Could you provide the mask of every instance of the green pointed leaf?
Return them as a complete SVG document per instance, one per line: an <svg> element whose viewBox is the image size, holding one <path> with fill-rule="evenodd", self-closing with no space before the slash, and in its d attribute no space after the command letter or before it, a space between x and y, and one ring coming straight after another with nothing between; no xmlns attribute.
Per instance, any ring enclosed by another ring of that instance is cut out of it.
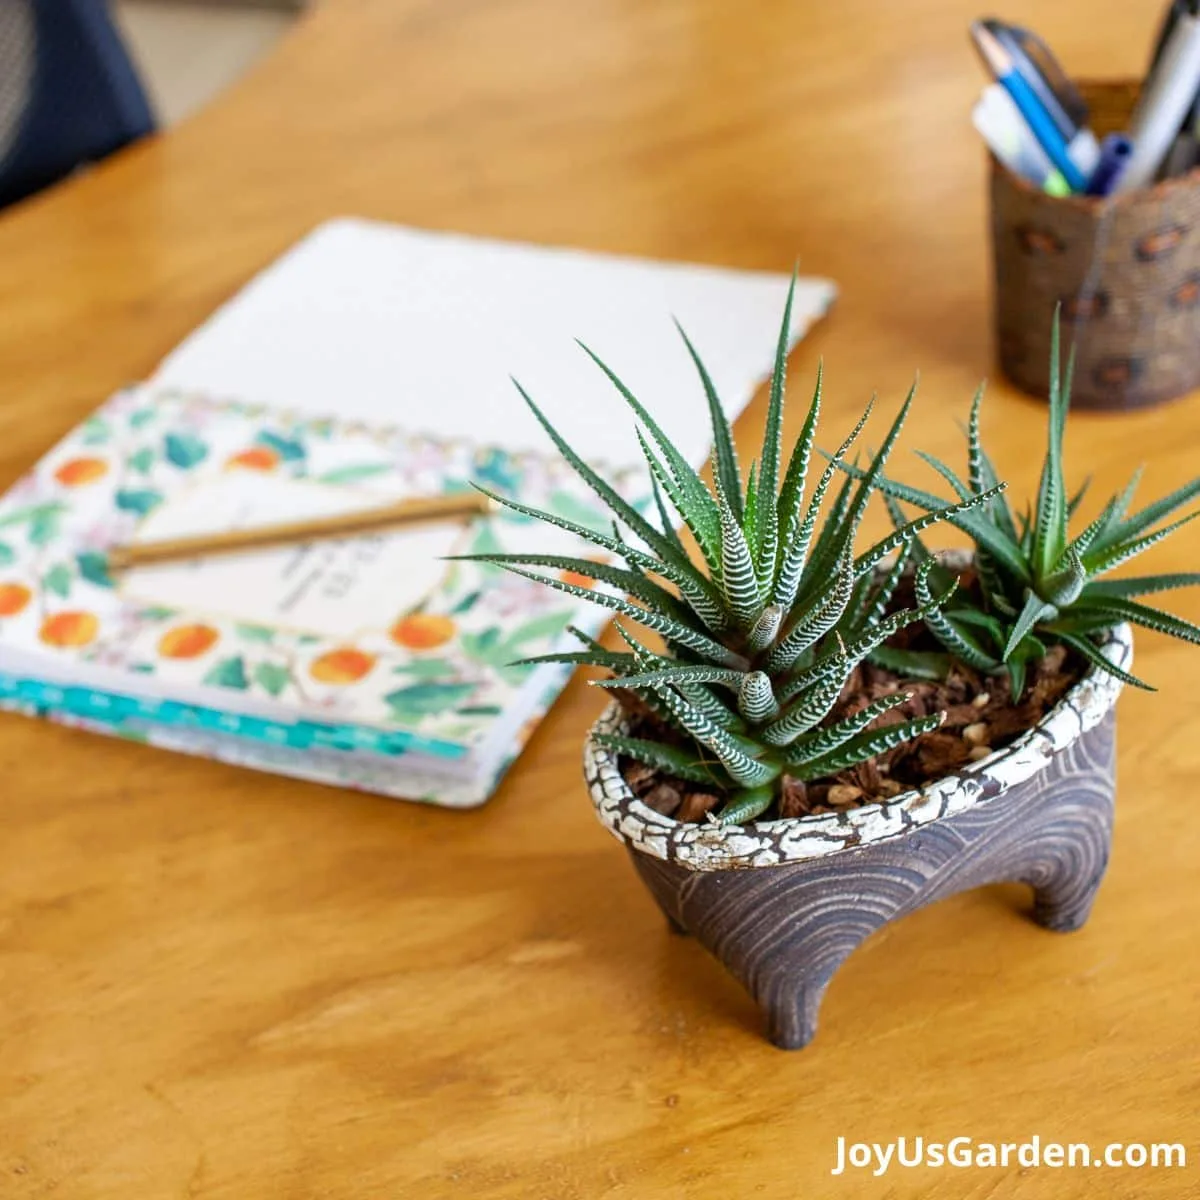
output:
<svg viewBox="0 0 1200 1200"><path fill-rule="evenodd" d="M818 515L828 489L839 468L845 470L844 458L863 429L873 409L873 398L854 428L830 458L809 500L803 520L781 547L781 562L775 586L774 601L789 610L794 602L806 567Z"/></svg>
<svg viewBox="0 0 1200 1200"><path fill-rule="evenodd" d="M1076 492L1069 500L1067 508L1067 513L1069 518L1074 516L1077 512L1089 490L1092 480L1092 476L1088 475L1085 479Z"/></svg>
<svg viewBox="0 0 1200 1200"><path fill-rule="evenodd" d="M694 738L713 752L734 781L744 786L758 786L778 776L778 770L768 764L757 761L740 749L730 734L689 704L668 686L659 692L661 699Z"/></svg>
<svg viewBox="0 0 1200 1200"><path fill-rule="evenodd" d="M714 522L713 513L707 504L699 506L684 488L680 487L654 453L641 430L636 430L636 436L651 473L651 477L665 493L696 540L714 578L719 577L721 565L720 550L720 529L719 518Z"/></svg>
<svg viewBox="0 0 1200 1200"><path fill-rule="evenodd" d="M777 571L798 532L803 519L802 504L821 408L823 377L823 363L819 360L813 396L804 424L792 450L781 488L777 510L780 535Z"/></svg>
<svg viewBox="0 0 1200 1200"><path fill-rule="evenodd" d="M839 661L839 667L803 689L798 696L775 721L760 732L759 737L766 743L773 746L787 746L800 736L817 726L828 714L837 702L846 680L855 663L844 655Z"/></svg>
<svg viewBox="0 0 1200 1200"><path fill-rule="evenodd" d="M691 683L716 683L737 692L746 676L746 672L727 668L702 665L678 664L651 671L632 673L623 678L595 680L593 685L606 689L626 687L658 687Z"/></svg>
<svg viewBox="0 0 1200 1200"><path fill-rule="evenodd" d="M560 454L591 489L617 517L667 563L682 571L690 571L698 575L672 539L659 531L631 504L579 456L561 436L517 381L513 380L515 386L536 419L550 438ZM524 511L544 521L548 517L536 510L529 510L516 502L506 500L480 488L515 511ZM588 527L569 518L555 517L551 522L578 531ZM590 540L595 540L596 531L589 530L584 536L592 535Z"/></svg>
<svg viewBox="0 0 1200 1200"><path fill-rule="evenodd" d="M882 754L923 734L938 728L943 718L941 713L865 732L849 740L825 757L785 768L788 773L807 781L835 773Z"/></svg>
<svg viewBox="0 0 1200 1200"><path fill-rule="evenodd" d="M1039 576L1049 573L1066 548L1066 492L1063 474L1063 438L1069 397L1060 382L1060 329L1059 314L1056 308L1051 334L1051 359L1050 370L1047 450L1038 491L1036 517L1034 524L1034 557L1035 573Z"/></svg>
<svg viewBox="0 0 1200 1200"><path fill-rule="evenodd" d="M1154 631L1200 645L1200 627L1174 615L1129 599L1111 596L1103 599L1082 601L1073 608L1073 612L1090 615L1095 614L1110 618L1112 627L1128 621Z"/></svg>
<svg viewBox="0 0 1200 1200"><path fill-rule="evenodd" d="M813 646L840 621L848 606L853 593L855 576L853 560L847 555L837 567L833 578L816 596L770 653L766 661L767 670L775 673L784 671L793 666L804 652Z"/></svg>
<svg viewBox="0 0 1200 1200"><path fill-rule="evenodd" d="M1141 553L1162 540L1200 515L1200 509L1154 532L1132 540L1116 542L1109 547L1101 551L1094 546L1083 558L1083 564L1089 575L1099 575L1111 570Z"/></svg>
<svg viewBox="0 0 1200 1200"><path fill-rule="evenodd" d="M1040 596L1030 592L1013 628L1010 632L1002 657L1007 661L1015 652L1018 644L1033 630L1037 623L1045 618L1051 619L1057 615L1057 609L1045 603Z"/></svg>
<svg viewBox="0 0 1200 1200"><path fill-rule="evenodd" d="M938 640L954 655L967 664L980 670L989 671L997 669L999 662L983 648L974 637L954 622L936 603L930 591L928 579L932 566L931 560L919 569L914 580L916 598L926 612L924 618L926 625Z"/></svg>
<svg viewBox="0 0 1200 1200"><path fill-rule="evenodd" d="M840 563L853 534L850 526L849 517L852 500L853 481L848 475L842 481L825 517L815 542L797 598L802 600L811 589L822 589L835 563Z"/></svg>
<svg viewBox="0 0 1200 1200"><path fill-rule="evenodd" d="M476 489L507 509L547 523L577 536L667 579L678 587L690 604L694 596L711 597L714 605L719 605L719 600L711 584L686 558L682 559L682 566L677 565L672 556L670 561L653 557L618 539L610 537L545 511L527 505L474 484Z"/></svg>
<svg viewBox="0 0 1200 1200"><path fill-rule="evenodd" d="M1110 502L1112 509L1107 520L1093 538L1092 548L1099 550L1106 548L1111 542L1121 540L1119 530L1122 522L1134 497L1144 471L1144 466L1139 466L1122 492Z"/></svg>
<svg viewBox="0 0 1200 1200"><path fill-rule="evenodd" d="M791 318L797 275L794 269L787 296L777 342L771 381L758 486L760 512L775 506L781 457L781 441L786 382L788 345L790 340Z"/></svg>
<svg viewBox="0 0 1200 1200"><path fill-rule="evenodd" d="M886 646L881 646L869 655L871 661L905 678L940 681L946 679L955 661L950 654L933 651L916 651L902 650Z"/></svg>
<svg viewBox="0 0 1200 1200"><path fill-rule="evenodd" d="M1090 581L1085 587L1082 598L1087 599L1106 597L1133 597L1186 587L1200 585L1200 572L1189 572L1124 578L1120 579Z"/></svg>
<svg viewBox="0 0 1200 1200"><path fill-rule="evenodd" d="M1059 630L1057 635L1064 643L1077 651L1095 666L1125 683L1147 691L1156 691L1156 689L1107 659L1088 637L1077 635Z"/></svg>
<svg viewBox="0 0 1200 1200"><path fill-rule="evenodd" d="M641 574L615 565L564 555L507 553L490 553L482 555L469 554L447 556L446 561L484 562L497 566L514 564L573 573L594 579L620 589L677 620L686 620L689 614L686 609L673 595Z"/></svg>
<svg viewBox="0 0 1200 1200"><path fill-rule="evenodd" d="M1003 492L1007 485L1003 483L968 500L950 504L930 510L911 520L905 521L890 535L878 542L855 560L855 573L860 575L872 570L890 554L903 547L911 547L917 561L925 561L929 553L919 541L916 535L933 524L944 521L955 525L955 518L974 509L982 508ZM903 521L903 513L894 508L891 512L893 521L899 519Z"/></svg>
<svg viewBox="0 0 1200 1200"><path fill-rule="evenodd" d="M747 720L756 725L772 719L778 714L779 706L774 696L770 677L762 671L753 671L743 677L737 700L739 713Z"/></svg>
<svg viewBox="0 0 1200 1200"><path fill-rule="evenodd" d="M726 606L739 626L744 629L751 627L757 620L763 609L764 603L749 546L726 501L722 499L720 510L721 528L721 559L722 563L721 584Z"/></svg>
<svg viewBox="0 0 1200 1200"><path fill-rule="evenodd" d="M594 739L597 744L656 769L688 781L710 786L722 787L726 782L725 773L717 760L708 760L697 752L690 752L681 748L644 739L611 734L598 734Z"/></svg>
<svg viewBox="0 0 1200 1200"><path fill-rule="evenodd" d="M957 512L947 514L946 520L970 536L989 553L1024 586L1032 584L1032 577L1022 549L997 528L989 523L985 515L977 510L977 506L971 505ZM897 499L929 511L951 509L954 505L934 495L881 476L878 482L879 489ZM861 469L842 462L839 469L861 478Z"/></svg>
<svg viewBox="0 0 1200 1200"><path fill-rule="evenodd" d="M758 654L767 648L775 639L779 631L784 614L782 607L777 605L768 605L762 612L747 636L747 649L750 654Z"/></svg>
<svg viewBox="0 0 1200 1200"><path fill-rule="evenodd" d="M1047 603L1061 609L1072 603L1079 597L1087 580L1087 573L1078 554L1073 547L1069 546L1055 571L1040 582L1038 592Z"/></svg>
<svg viewBox="0 0 1200 1200"><path fill-rule="evenodd" d="M911 693L898 692L892 695L882 697L869 704L859 711L829 726L812 731L791 746L788 754L789 766L824 758L859 734L880 717L907 702L911 697Z"/></svg>
<svg viewBox="0 0 1200 1200"><path fill-rule="evenodd" d="M747 665L744 658L702 633L660 614L633 604L619 597L570 584L560 580L538 575L511 564L497 564L509 572L626 615L641 624L689 648L716 663L741 669Z"/></svg>
<svg viewBox="0 0 1200 1200"><path fill-rule="evenodd" d="M682 543L676 530L675 523L668 513L663 497L662 491L656 476L652 473L650 478L654 503L664 535L669 538L682 554L683 550Z"/></svg>
<svg viewBox="0 0 1200 1200"><path fill-rule="evenodd" d="M736 449L733 439L731 427L706 368L692 343L683 329L676 320L676 326L699 375L708 404L713 432L715 465L714 474L729 500L738 521L742 520L741 480Z"/></svg>
<svg viewBox="0 0 1200 1200"><path fill-rule="evenodd" d="M716 504L707 488L694 469L682 456L651 415L607 365L582 342L577 342L611 382L625 401L633 410L662 454L675 481L685 494L689 503L694 503L700 511L704 511L706 500L711 520L716 514Z"/></svg>
<svg viewBox="0 0 1200 1200"><path fill-rule="evenodd" d="M1180 487L1121 523L1115 534L1119 540L1126 541L1152 527L1200 495L1200 478Z"/></svg>
<svg viewBox="0 0 1200 1200"><path fill-rule="evenodd" d="M949 466L928 452L917 450L914 454L937 472L952 488L960 500L967 500L971 498L972 492L967 486Z"/></svg>
<svg viewBox="0 0 1200 1200"><path fill-rule="evenodd" d="M775 784L765 784L756 787L743 789L733 795L720 812L719 822L721 826L732 826L743 825L755 820L768 810L775 797Z"/></svg>

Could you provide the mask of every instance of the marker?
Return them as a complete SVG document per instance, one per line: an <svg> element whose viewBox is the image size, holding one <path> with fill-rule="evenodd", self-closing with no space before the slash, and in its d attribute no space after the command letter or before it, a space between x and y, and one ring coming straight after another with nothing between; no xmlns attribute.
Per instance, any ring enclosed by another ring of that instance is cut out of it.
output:
<svg viewBox="0 0 1200 1200"><path fill-rule="evenodd" d="M986 65L997 81L1009 94L1031 132L1057 170L1062 174L1072 192L1082 192L1086 185L1086 177L1068 154L1066 141L1034 92L1016 69L1012 58L995 37L982 23L977 21L971 25L971 35L978 50Z"/></svg>
<svg viewBox="0 0 1200 1200"><path fill-rule="evenodd" d="M1093 196L1107 196L1114 191L1122 175L1127 168L1133 152L1133 144L1130 138L1122 134L1117 133L1106 136L1101 144L1099 162L1087 184L1087 194Z"/></svg>
<svg viewBox="0 0 1200 1200"><path fill-rule="evenodd" d="M1200 89L1200 19L1187 12L1178 16L1151 75L1146 82L1132 119L1130 132L1133 142L1133 154L1116 187L1116 192L1125 192L1149 185L1167 156Z"/></svg>
<svg viewBox="0 0 1200 1200"><path fill-rule="evenodd" d="M993 35L1012 59L1014 68L1030 87L1065 141L1068 155L1084 176L1090 178L1099 163L1100 149L1096 136L1087 125L1089 112L1086 103L1045 42L1032 31L992 18L982 20L980 24Z"/></svg>
<svg viewBox="0 0 1200 1200"><path fill-rule="evenodd" d="M1014 175L1052 195L1065 195L1071 193L1068 185L1033 137L1008 93L998 83L986 86L972 113L973 124L998 160Z"/></svg>

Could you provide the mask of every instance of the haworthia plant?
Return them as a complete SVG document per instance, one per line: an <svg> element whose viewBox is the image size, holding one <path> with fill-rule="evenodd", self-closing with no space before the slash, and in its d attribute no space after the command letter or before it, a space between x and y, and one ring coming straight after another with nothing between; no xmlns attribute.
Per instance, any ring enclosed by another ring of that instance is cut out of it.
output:
<svg viewBox="0 0 1200 1200"><path fill-rule="evenodd" d="M623 498L558 433L529 396L521 394L561 454L610 511L616 524L611 536L487 491L498 503L582 537L624 564L604 566L565 555L489 554L479 558L573 596L586 598L660 635L666 650L652 651L619 622L627 651L607 651L585 636L583 650L529 660L594 664L613 672L598 686L624 688L642 698L673 733L670 741L606 735L607 746L664 771L724 793L720 819L726 823L747 823L770 809L785 775L807 781L847 768L936 727L941 716L877 724L907 698L901 692L852 717L830 722L830 716L853 669L905 625L920 619L935 620L954 584L931 581L932 562L917 570L923 599L916 607L890 612L900 568L879 571L890 554L905 560L913 553L919 532L935 522L985 508L1004 487L991 484L979 494L933 506L864 550L856 546L860 525L914 399L911 392L857 481L838 477L867 419L865 415L809 488L809 474L821 405L821 372L799 436L784 459L783 411L792 296L789 292L776 350L762 453L743 478L728 420L698 352L683 335L707 401L713 432L713 487L709 487L644 407L605 364L595 360L633 411L653 490L656 520ZM668 502L696 542L700 562L688 556L669 516ZM592 589L529 569L589 575L608 587Z"/></svg>
<svg viewBox="0 0 1200 1200"><path fill-rule="evenodd" d="M964 481L951 467L930 455L922 455L963 503L975 498L979 503L946 516L973 539L979 587L959 592L953 601L930 611L925 624L949 654L898 651L885 647L874 653L880 664L914 675L940 676L955 659L984 672L1008 675L1014 699L1024 692L1028 668L1056 642L1070 647L1100 669L1142 688L1150 686L1107 660L1095 646L1094 636L1126 621L1191 642L1200 642L1200 627L1140 601L1138 597L1200 583L1200 572L1100 579L1200 515L1200 507L1178 518L1174 515L1200 495L1199 477L1138 511L1129 512L1141 474L1140 468L1125 489L1104 504L1096 517L1073 533L1070 528L1088 485L1071 494L1065 481L1063 449L1073 367L1073 352L1062 374L1057 313L1052 330L1047 442L1035 505L1015 514L1004 496L993 493L997 474L982 444L980 421L982 387L975 395L966 429L967 475ZM936 495L878 476L873 482L884 494L896 529L909 527L905 503L925 512L944 512L947 502ZM929 589L945 582L944 568L933 564L924 578ZM916 539L910 543L918 561L932 563L930 552ZM846 464L847 477L865 479L865 472ZM931 598L918 587L917 602Z"/></svg>

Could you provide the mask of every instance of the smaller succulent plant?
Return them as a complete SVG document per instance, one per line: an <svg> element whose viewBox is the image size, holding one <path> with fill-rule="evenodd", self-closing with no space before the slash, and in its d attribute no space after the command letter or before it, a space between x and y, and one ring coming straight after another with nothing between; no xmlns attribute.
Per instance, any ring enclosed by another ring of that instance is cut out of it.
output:
<svg viewBox="0 0 1200 1200"><path fill-rule="evenodd" d="M743 482L729 424L700 357L683 334L707 398L714 436L713 489L704 482L637 399L601 361L592 356L634 412L649 472L656 521L616 492L560 435L528 396L521 394L560 452L615 518L611 537L488 491L498 503L566 530L596 545L617 560L599 564L563 555L493 554L476 557L605 607L660 635L664 649L654 651L617 623L627 650L611 651L581 633L582 649L527 660L599 665L614 675L598 685L626 689L642 699L671 733L662 738L607 736L607 746L653 767L726 794L721 821L740 824L760 816L776 800L784 775L811 780L859 763L937 726L940 714L880 726L876 721L906 701L903 692L882 698L854 715L830 724L827 720L854 668L904 626L921 619L932 620L954 586L931 583L932 561L916 571L924 600L916 607L893 612L889 606L919 532L936 521L983 507L997 497L1003 485L928 509L864 551L855 549L858 529L914 399L911 393L858 481L837 474L866 423L870 407L805 495L821 403L820 372L808 415L784 467L782 441L786 356L792 298L790 292L777 345L762 454ZM696 542L702 564L690 558L667 510L668 500ZM528 569L587 573L603 587L590 589Z"/></svg>
<svg viewBox="0 0 1200 1200"><path fill-rule="evenodd" d="M954 659L987 673L1008 672L1014 700L1023 693L1028 665L1044 656L1050 644L1060 643L1076 651L1095 666L1135 686L1154 690L1101 655L1092 636L1128 621L1191 642L1200 642L1200 627L1139 601L1136 597L1200 583L1200 573L1161 574L1109 580L1099 578L1158 543L1200 514L1200 509L1163 524L1200 494L1199 478L1132 514L1128 513L1142 472L1140 468L1123 492L1111 498L1093 520L1071 535L1069 525L1088 489L1086 484L1070 496L1064 479L1063 448L1074 356L1070 355L1064 378L1060 378L1059 320L1056 313L1052 334L1047 447L1034 509L1015 515L1004 495L994 494L979 504L946 517L972 538L979 586L930 611L924 622L948 654L880 648L873 655L880 664L911 675L942 677ZM961 502L993 490L997 474L982 445L980 429L981 388L975 395L967 428L967 480L928 453L920 456L941 475ZM904 502L926 511L942 510L946 500L887 478L876 477L896 526L907 526ZM918 540L913 547L915 559L931 568L917 580L916 600L923 605L931 592L950 575ZM863 475L852 464L842 464L851 477Z"/></svg>

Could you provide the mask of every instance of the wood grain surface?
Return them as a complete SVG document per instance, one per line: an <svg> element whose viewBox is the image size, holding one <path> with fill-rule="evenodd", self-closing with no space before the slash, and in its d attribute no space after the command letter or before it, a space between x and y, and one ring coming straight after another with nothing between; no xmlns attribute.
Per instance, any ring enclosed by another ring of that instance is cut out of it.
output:
<svg viewBox="0 0 1200 1200"><path fill-rule="evenodd" d="M1162 690L1122 698L1115 848L1108 879L1086 929L1065 939L1024 919L1003 887L949 899L885 930L852 956L829 988L820 1038L800 1056L767 1045L752 1000L691 940L673 938L619 849L596 824L580 780L580 740L604 699L576 680L488 807L469 814L438 811L253 774L21 719L0 718L0 1197L378 1198L801 1197L964 1198L1184 1197L1196 1194L1200 965L1198 651L1144 635L1137 667ZM418 225L665 257L829 274L843 289L837 309L792 358L801 389L825 356L830 436L877 390L890 408L920 367L923 390L905 444L958 455L955 421L990 362L984 159L967 117L982 80L966 41L968 0L742 0L327 0L245 81L177 130L0 216L0 485L5 485L120 383L139 378L220 301L320 219L350 212ZM830 1177L838 1135L873 1143L899 1136L1186 1143L1187 1170L901 1170ZM1072 418L1068 462L1104 493L1149 460L1147 495L1162 493L1198 470L1200 397L1158 411ZM1036 25L1075 73L1099 78L1140 72L1157 22L1157 5L1013 0L1003 15ZM1034 484L1042 409L993 383L985 421L998 463L1019 494ZM1195 568L1200 535L1189 529L1152 555L1158 570ZM738 427L746 447L762 426L762 396ZM1200 619L1200 593L1169 597L1182 615Z"/></svg>

